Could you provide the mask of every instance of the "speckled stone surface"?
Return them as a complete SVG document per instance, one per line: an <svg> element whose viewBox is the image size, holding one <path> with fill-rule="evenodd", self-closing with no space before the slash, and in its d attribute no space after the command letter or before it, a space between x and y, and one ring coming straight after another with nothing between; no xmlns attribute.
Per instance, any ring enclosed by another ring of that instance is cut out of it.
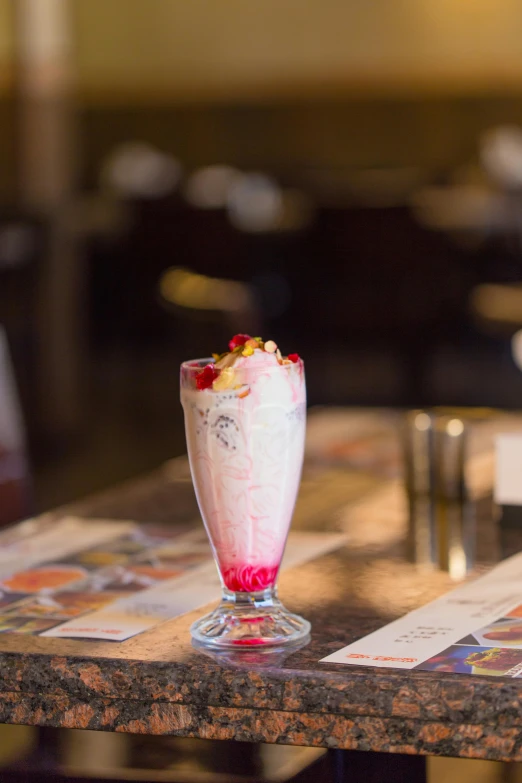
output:
<svg viewBox="0 0 522 783"><path fill-rule="evenodd" d="M352 535L350 546L282 574L279 593L288 607L311 619L313 630L310 644L289 654L245 652L214 658L192 647L188 626L203 610L171 620L123 643L60 639L0 634L0 722L219 739L228 739L412 754L437 754L496 760L522 760L522 680L428 672L413 672L319 664L321 658L453 587L445 573L423 574L403 558L405 525L399 484L366 470L308 464L294 523L296 528L344 530ZM131 519L187 526L200 523L186 463L178 459L145 478L69 508L55 511L57 517L71 512L87 517ZM482 501L482 534L488 556L499 556L500 540L487 499Z"/></svg>

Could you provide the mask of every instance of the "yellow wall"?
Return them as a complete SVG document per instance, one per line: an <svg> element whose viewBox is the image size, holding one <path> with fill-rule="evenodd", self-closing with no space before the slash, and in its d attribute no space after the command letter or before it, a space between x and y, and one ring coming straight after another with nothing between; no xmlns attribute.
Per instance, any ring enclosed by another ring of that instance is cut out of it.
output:
<svg viewBox="0 0 522 783"><path fill-rule="evenodd" d="M304 94L349 89L441 89L445 91L513 88L522 90L522 0L69 0L73 13L80 90L85 96L117 98L200 97L270 97L298 92ZM8 84L13 55L12 4L15 0L0 0L0 91Z"/></svg>
<svg viewBox="0 0 522 783"><path fill-rule="evenodd" d="M12 21L12 8L10 0L0 0L0 92L4 92L9 87L12 70L13 48Z"/></svg>
<svg viewBox="0 0 522 783"><path fill-rule="evenodd" d="M335 89L381 87L460 89L522 87L522 0L73 0L76 24L80 89L86 94L107 94L112 98L140 95L150 97L198 94L202 96L256 96Z"/></svg>

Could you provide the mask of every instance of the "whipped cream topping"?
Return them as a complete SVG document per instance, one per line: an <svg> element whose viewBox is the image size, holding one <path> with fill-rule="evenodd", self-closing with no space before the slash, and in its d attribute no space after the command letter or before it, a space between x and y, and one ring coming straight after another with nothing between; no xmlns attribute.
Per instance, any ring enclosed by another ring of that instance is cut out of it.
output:
<svg viewBox="0 0 522 783"><path fill-rule="evenodd" d="M238 388L245 383L245 371L266 369L282 365L298 364L300 360L298 354L290 354L286 357L283 357L276 343L272 340L265 341L260 337L253 338L246 334L237 334L229 341L229 351L222 354L213 354L214 363L210 363L201 369L195 378L196 385L199 390L211 388L215 391L220 392L229 389Z"/></svg>

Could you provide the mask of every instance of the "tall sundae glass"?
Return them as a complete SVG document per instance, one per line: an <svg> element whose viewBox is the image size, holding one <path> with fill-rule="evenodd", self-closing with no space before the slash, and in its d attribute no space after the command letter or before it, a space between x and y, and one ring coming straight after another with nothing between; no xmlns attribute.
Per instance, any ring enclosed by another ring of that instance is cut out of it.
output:
<svg viewBox="0 0 522 783"><path fill-rule="evenodd" d="M191 625L191 634L198 643L213 647L240 648L254 645L275 646L294 644L304 639L310 631L310 623L286 610L278 598L276 584L300 481L304 450L306 415L306 393L303 361L295 353L283 358L274 342L237 334L229 343L230 351L212 358L185 362L181 367L181 400L184 411L186 436L192 477L198 502L222 583L222 598L218 608Z"/></svg>

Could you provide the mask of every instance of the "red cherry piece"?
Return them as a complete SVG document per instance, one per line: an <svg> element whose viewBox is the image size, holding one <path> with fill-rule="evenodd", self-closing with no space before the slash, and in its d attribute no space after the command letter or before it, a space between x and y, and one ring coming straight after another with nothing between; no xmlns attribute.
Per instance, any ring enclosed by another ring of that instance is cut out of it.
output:
<svg viewBox="0 0 522 783"><path fill-rule="evenodd" d="M299 356L297 353L291 353L293 354L288 354L288 358L291 362L296 363L298 362L300 357Z"/></svg>
<svg viewBox="0 0 522 783"><path fill-rule="evenodd" d="M230 340L229 345L229 350L232 352L236 348L245 344L248 340L253 339L247 334L237 334Z"/></svg>
<svg viewBox="0 0 522 783"><path fill-rule="evenodd" d="M198 390L204 390L211 387L213 383L219 375L213 364L207 364L196 376L196 383Z"/></svg>

